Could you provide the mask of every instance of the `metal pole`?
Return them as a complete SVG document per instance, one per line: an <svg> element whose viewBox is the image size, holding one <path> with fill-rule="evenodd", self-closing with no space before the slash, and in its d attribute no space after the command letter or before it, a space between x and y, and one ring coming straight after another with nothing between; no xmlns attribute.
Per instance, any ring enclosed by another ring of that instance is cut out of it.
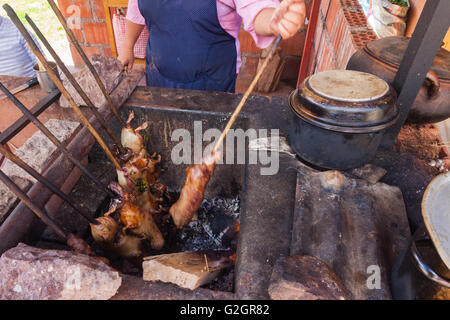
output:
<svg viewBox="0 0 450 320"><path fill-rule="evenodd" d="M93 256L94 254L87 243L73 234L68 234L59 227L44 211L34 204L28 196L8 177L5 173L0 170L0 180L38 217L60 237L65 240L65 242L77 252L80 253Z"/></svg>
<svg viewBox="0 0 450 320"><path fill-rule="evenodd" d="M120 141L114 134L112 130L105 121L96 108L90 99L73 76L55 51L42 33L36 25L28 15L25 15L25 18L41 41L49 52L55 61L58 66L67 78L77 92L92 112L101 125L121 151L121 153L125 153L125 152Z"/></svg>
<svg viewBox="0 0 450 320"><path fill-rule="evenodd" d="M95 219L88 213L83 209L75 204L68 196L61 191L53 184L46 178L40 174L34 169L7 149L4 145L0 145L0 152L8 159L24 170L38 181L44 185L54 193L66 202L82 216L86 219L91 223L96 224Z"/></svg>
<svg viewBox="0 0 450 320"><path fill-rule="evenodd" d="M438 50L441 47L442 41L448 29L450 21L450 0L428 0L425 5L418 23L402 61L393 84L399 94L398 98L398 102L400 109L400 116L399 121L386 132L381 145L385 148L392 148L413 104L431 66Z"/></svg>
<svg viewBox="0 0 450 320"><path fill-rule="evenodd" d="M65 30L71 42L74 46L84 62L94 77L96 81L108 103L113 113L116 117L122 127L122 128L126 128L126 124L124 120L120 116L117 108L113 103L111 98L99 76L97 72L86 55L82 49L75 36L72 30L68 26L64 17L58 7L53 0L48 0L48 2L55 14Z"/></svg>
<svg viewBox="0 0 450 320"><path fill-rule="evenodd" d="M42 64L46 70L49 76L54 83L57 87L70 103L75 112L97 141L115 166L117 170L122 170L121 166L112 153L104 141L82 112L79 107L75 102L73 98L65 88L55 71L51 67L33 40L13 9L6 3L3 7L12 21L16 26L28 44L31 50Z"/></svg>
<svg viewBox="0 0 450 320"><path fill-rule="evenodd" d="M32 202L30 198L7 176L4 172L0 170L0 179L19 199L37 216L58 235L66 241L70 238L51 218Z"/></svg>
<svg viewBox="0 0 450 320"><path fill-rule="evenodd" d="M84 166L76 159L74 157L60 141L52 134L48 128L23 105L0 81L0 89L29 120L55 145L58 149L60 151L69 158L70 161L76 166L94 182L98 187L109 195L109 196L114 197L114 194L101 182Z"/></svg>

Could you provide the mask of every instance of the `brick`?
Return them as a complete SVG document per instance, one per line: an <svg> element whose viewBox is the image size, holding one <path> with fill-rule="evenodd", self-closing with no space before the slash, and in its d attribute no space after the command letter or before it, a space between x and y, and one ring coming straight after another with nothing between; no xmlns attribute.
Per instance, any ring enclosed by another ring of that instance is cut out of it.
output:
<svg viewBox="0 0 450 320"><path fill-rule="evenodd" d="M328 10L330 3L331 0L322 0L321 3L321 11L323 15L323 16L327 16Z"/></svg>
<svg viewBox="0 0 450 320"><path fill-rule="evenodd" d="M74 65L77 67L81 67L85 65L83 61L76 50L74 46L70 45L70 48L74 62ZM82 46L82 48L88 57L92 56L94 54L100 54L100 48L98 47L90 47Z"/></svg>
<svg viewBox="0 0 450 320"><path fill-rule="evenodd" d="M291 38L287 40L281 42L282 54L296 56L301 56L302 54L306 38L306 32L304 31L300 31L295 35Z"/></svg>
<svg viewBox="0 0 450 320"><path fill-rule="evenodd" d="M92 0L92 4L94 8L93 8L97 18L100 19L104 19L106 18L104 9L103 2L102 0Z"/></svg>
<svg viewBox="0 0 450 320"><path fill-rule="evenodd" d="M86 41L89 44L109 44L109 37L108 35L106 23L98 23L86 22L83 24L85 33Z"/></svg>
<svg viewBox="0 0 450 320"><path fill-rule="evenodd" d="M341 6L344 7L360 7L358 0L340 0Z"/></svg>
<svg viewBox="0 0 450 320"><path fill-rule="evenodd" d="M332 0L329 7L328 12L325 19L328 32L332 32L331 31L333 28L333 24L335 23L335 19L339 10L341 9L340 4L338 0Z"/></svg>
<svg viewBox="0 0 450 320"><path fill-rule="evenodd" d="M92 11L89 0L74 0L74 4L80 8L81 19L82 18L86 18L88 19L93 17L92 12Z"/></svg>
<svg viewBox="0 0 450 320"><path fill-rule="evenodd" d="M112 51L110 47L107 47L103 48L103 54L106 56L112 57L113 55Z"/></svg>
<svg viewBox="0 0 450 320"><path fill-rule="evenodd" d="M58 5L60 9L60 10L65 17L69 16L68 15L67 11L68 7L72 5L73 3L73 1L71 0L58 0Z"/></svg>
<svg viewBox="0 0 450 320"><path fill-rule="evenodd" d="M242 60L243 64L241 68L240 76L245 79L246 78L252 78L256 75L257 68L259 61L259 56L254 56L247 54L243 54L242 56Z"/></svg>
<svg viewBox="0 0 450 320"><path fill-rule="evenodd" d="M249 33L244 30L240 30L239 34L239 38L241 50L241 52L246 53L261 53L261 49L258 48L255 43L252 37Z"/></svg>
<svg viewBox="0 0 450 320"><path fill-rule="evenodd" d="M73 32L76 38L79 43L84 43L85 41L82 30L80 29L71 29Z"/></svg>
<svg viewBox="0 0 450 320"><path fill-rule="evenodd" d="M296 57L285 57L286 63L286 65L283 73L281 77L281 80L286 82L297 81L299 72L301 59Z"/></svg>

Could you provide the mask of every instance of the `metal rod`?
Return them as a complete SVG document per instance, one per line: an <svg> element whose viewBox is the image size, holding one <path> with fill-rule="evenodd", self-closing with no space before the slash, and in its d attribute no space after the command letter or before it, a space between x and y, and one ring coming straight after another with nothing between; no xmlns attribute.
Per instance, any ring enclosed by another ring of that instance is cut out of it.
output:
<svg viewBox="0 0 450 320"><path fill-rule="evenodd" d="M28 15L25 15L25 18L32 28L45 47L53 58L58 66L67 78L77 92L92 112L101 125L111 138L118 147L123 150L122 144L118 138L114 134L112 130L108 125L103 118L99 113L97 109L84 91L71 73L67 68L64 63L59 56L33 21Z"/></svg>
<svg viewBox="0 0 450 320"><path fill-rule="evenodd" d="M69 28L65 19L58 7L53 0L48 0L48 2L61 24L65 30L71 42L74 46L84 62L94 77L103 94L107 101L110 108L122 127L122 128L126 128L126 124L124 120L120 116L118 112L118 108L114 105L111 98L99 76L97 72L84 52L76 38L72 30Z"/></svg>
<svg viewBox="0 0 450 320"><path fill-rule="evenodd" d="M40 174L33 168L27 164L22 160L11 152L4 146L0 144L0 152L8 159L24 170L38 181L41 183L66 202L82 216L86 219L91 223L96 224L95 219L88 213L83 209L77 205L65 194L61 191L52 183L46 178Z"/></svg>
<svg viewBox="0 0 450 320"><path fill-rule="evenodd" d="M101 190L105 191L108 195L113 197L115 195L101 182L84 166L71 153L67 149L40 120L21 103L0 81L0 89L14 104L24 115L27 118L58 148L58 150L68 157L71 162L76 166L94 182Z"/></svg>
<svg viewBox="0 0 450 320"><path fill-rule="evenodd" d="M43 210L36 206L26 194L7 176L4 172L0 170L0 179L19 199L37 216L58 235L66 241L68 241L69 237L52 219L48 217L48 216Z"/></svg>
<svg viewBox="0 0 450 320"><path fill-rule="evenodd" d="M268 64L273 57L277 47L280 42L282 38L280 34L273 43L269 53L262 66L259 70L256 75L240 102L230 119L227 125L218 140L212 152L216 152L221 146L227 134L231 127L234 123L236 121L237 117L243 108L250 95L253 91L263 73L268 65Z"/></svg>
<svg viewBox="0 0 450 320"><path fill-rule="evenodd" d="M54 70L51 67L22 23L13 9L6 3L3 7L7 13L11 20L16 26L28 44L29 48L42 64L46 70L49 76L54 83L61 92L67 99L77 115L78 115L84 125L88 128L91 133L95 138L107 155L118 170L122 170L120 165L104 141L92 125L84 115L70 94L65 88L61 81Z"/></svg>

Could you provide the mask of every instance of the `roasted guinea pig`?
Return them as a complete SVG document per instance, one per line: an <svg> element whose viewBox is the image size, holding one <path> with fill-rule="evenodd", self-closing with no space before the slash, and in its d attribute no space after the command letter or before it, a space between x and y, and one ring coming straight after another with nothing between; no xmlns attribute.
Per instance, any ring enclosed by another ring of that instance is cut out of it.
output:
<svg viewBox="0 0 450 320"><path fill-rule="evenodd" d="M116 221L111 217L105 216L96 219L97 224L90 224L91 229L91 233L94 239L100 246L106 250L128 259L142 256L141 239L119 232L120 227Z"/></svg>
<svg viewBox="0 0 450 320"><path fill-rule="evenodd" d="M140 133L140 131L147 129L148 125L149 124L145 123L136 129L132 129L131 122L134 118L134 112L132 111L129 116L127 123L127 127L122 129L121 136L121 142L124 148L128 148L132 150L134 154L139 154L143 156L147 155L144 145L144 137Z"/></svg>
<svg viewBox="0 0 450 320"><path fill-rule="evenodd" d="M216 163L220 158L221 154L218 152L205 157L202 161L202 163L186 169L186 181L177 202L173 204L169 211L170 214L174 222L178 229L182 228L192 221L203 200L206 187L214 171Z"/></svg>
<svg viewBox="0 0 450 320"><path fill-rule="evenodd" d="M136 203L136 199L134 195L123 191L119 185L115 183L111 183L110 188L114 190L120 197L114 201L109 211L105 215L109 216L109 215L117 211L120 221L124 226L121 233L125 235L127 230L136 235L142 238L149 239L151 247L156 250L160 250L164 245L164 238L153 218L153 215L159 213L160 211L152 209L146 210L139 207Z"/></svg>

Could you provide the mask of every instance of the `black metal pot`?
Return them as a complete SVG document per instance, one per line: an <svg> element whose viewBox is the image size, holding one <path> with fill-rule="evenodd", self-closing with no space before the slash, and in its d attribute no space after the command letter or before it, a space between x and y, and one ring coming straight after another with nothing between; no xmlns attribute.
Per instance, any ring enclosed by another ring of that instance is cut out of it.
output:
<svg viewBox="0 0 450 320"><path fill-rule="evenodd" d="M386 129L396 122L400 113L396 103L396 91L383 80L375 76L361 72L341 70L333 70L320 73L307 78L298 89L293 92L290 97L290 104L293 115L289 139L292 148L301 158L310 163L323 168L342 170L359 167L371 161L376 153Z"/></svg>

